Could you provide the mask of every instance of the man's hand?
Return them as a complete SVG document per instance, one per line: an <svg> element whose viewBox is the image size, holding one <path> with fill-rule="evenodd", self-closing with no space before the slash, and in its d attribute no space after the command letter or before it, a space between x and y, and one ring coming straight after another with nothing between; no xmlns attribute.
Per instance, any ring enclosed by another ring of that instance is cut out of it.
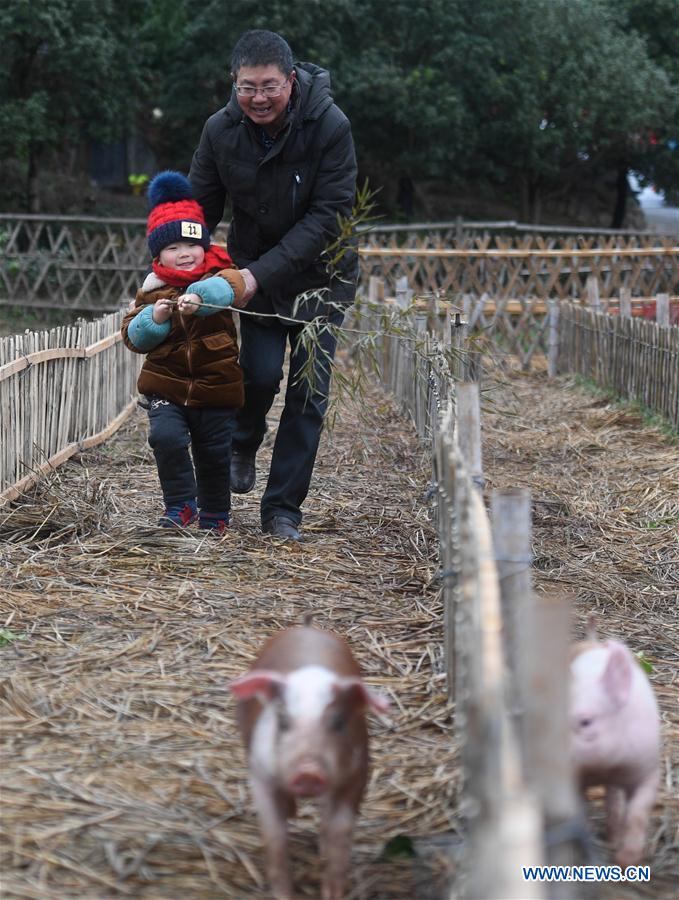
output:
<svg viewBox="0 0 679 900"><path fill-rule="evenodd" d="M179 297L177 301L177 307L180 313L185 316L189 316L194 314L202 303L202 299L197 293L188 293Z"/></svg>
<svg viewBox="0 0 679 900"><path fill-rule="evenodd" d="M258 289L258 283L248 268L238 270L241 276L242 276L245 283L245 291L241 298L233 301L233 306L237 308L244 308L252 297L254 296Z"/></svg>
<svg viewBox="0 0 679 900"><path fill-rule="evenodd" d="M157 324L161 324L167 321L172 316L172 301L168 298L162 298L155 302L152 315L153 321Z"/></svg>

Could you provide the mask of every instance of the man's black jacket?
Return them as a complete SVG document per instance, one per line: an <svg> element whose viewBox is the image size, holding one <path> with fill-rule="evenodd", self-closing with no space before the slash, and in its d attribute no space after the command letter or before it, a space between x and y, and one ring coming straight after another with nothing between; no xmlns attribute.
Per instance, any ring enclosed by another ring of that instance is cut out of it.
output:
<svg viewBox="0 0 679 900"><path fill-rule="evenodd" d="M213 230L222 218L227 194L231 200L232 216L228 236L228 250L237 266L250 269L261 289L248 305L249 310L290 315L296 297L304 292L325 288L318 299L299 307L297 318L309 319L325 309L325 301L347 305L354 301L359 262L353 246L343 255L334 272L328 272L328 259L321 254L338 237L338 217L349 217L355 199L357 166L349 121L332 100L329 73L311 63L296 64L297 77L287 121L270 150L265 150L258 129L242 111L234 93L227 105L207 120L191 166L189 177L197 200L203 205L209 230Z"/></svg>

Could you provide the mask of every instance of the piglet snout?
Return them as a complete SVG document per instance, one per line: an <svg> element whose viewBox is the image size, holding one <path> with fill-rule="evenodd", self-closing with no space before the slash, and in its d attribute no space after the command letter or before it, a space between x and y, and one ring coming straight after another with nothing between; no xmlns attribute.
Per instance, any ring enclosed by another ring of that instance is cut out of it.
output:
<svg viewBox="0 0 679 900"><path fill-rule="evenodd" d="M322 767L315 760L305 760L297 766L290 782L290 790L295 796L302 797L317 797L321 795L326 791L328 784L326 775Z"/></svg>

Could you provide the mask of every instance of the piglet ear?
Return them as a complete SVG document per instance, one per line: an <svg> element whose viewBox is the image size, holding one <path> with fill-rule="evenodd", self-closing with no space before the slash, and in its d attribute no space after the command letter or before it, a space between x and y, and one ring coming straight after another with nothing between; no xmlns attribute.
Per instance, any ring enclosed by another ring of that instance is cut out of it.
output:
<svg viewBox="0 0 679 900"><path fill-rule="evenodd" d="M238 699L245 700L257 696L269 700L279 696L286 680L284 676L277 672L266 670L252 670L246 674L228 683L227 687L233 692Z"/></svg>
<svg viewBox="0 0 679 900"><path fill-rule="evenodd" d="M390 702L387 697L375 690L368 687L358 678L344 678L339 680L335 687L336 693L343 695L360 706L369 708L377 712L384 713L388 711L390 707Z"/></svg>
<svg viewBox="0 0 679 900"><path fill-rule="evenodd" d="M389 699L383 694L373 689L364 686L364 690L366 695L366 702L369 708L376 712L385 713L390 709L391 704Z"/></svg>
<svg viewBox="0 0 679 900"><path fill-rule="evenodd" d="M614 641L606 642L610 648L610 655L604 671L601 677L602 684L607 695L618 709L625 705L630 695L632 676L632 668L629 653L623 645Z"/></svg>

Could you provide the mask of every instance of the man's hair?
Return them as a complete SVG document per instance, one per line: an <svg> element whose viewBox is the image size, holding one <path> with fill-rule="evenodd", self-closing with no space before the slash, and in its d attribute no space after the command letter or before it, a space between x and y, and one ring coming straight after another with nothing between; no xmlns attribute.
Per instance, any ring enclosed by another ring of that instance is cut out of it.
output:
<svg viewBox="0 0 679 900"><path fill-rule="evenodd" d="M276 65L285 76L289 76L293 69L293 57L291 49L287 42L278 34L267 30L250 30L241 35L233 49L231 60L231 71L235 76L243 66L256 67L272 65Z"/></svg>

